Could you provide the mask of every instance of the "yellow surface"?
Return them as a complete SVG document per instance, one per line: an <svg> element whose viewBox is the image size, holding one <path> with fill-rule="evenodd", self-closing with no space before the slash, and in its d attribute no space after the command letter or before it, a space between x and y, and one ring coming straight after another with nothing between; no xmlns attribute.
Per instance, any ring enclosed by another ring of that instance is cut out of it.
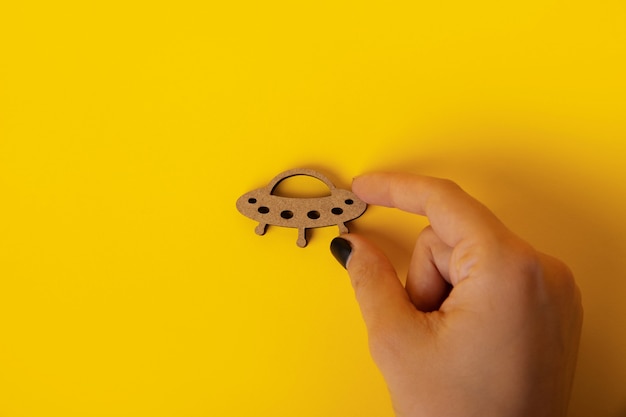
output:
<svg viewBox="0 0 626 417"><path fill-rule="evenodd" d="M282 170L305 166L323 170L344 188L357 173L383 168L451 177L486 203L514 229L538 247L565 259L573 267L584 294L586 317L570 416L622 416L626 415L626 335L624 330L626 283L626 4L622 0L566 1L335 2L125 1L0 1L0 417L93 416L336 416L383 417L392 415L384 384L369 358L363 326L347 277L327 251L336 228L317 229L306 249L297 248L295 229L270 228L263 238L254 234L255 223L234 210L237 196L265 184ZM404 274L412 243L425 221L390 210L373 207L352 227L379 242Z"/></svg>

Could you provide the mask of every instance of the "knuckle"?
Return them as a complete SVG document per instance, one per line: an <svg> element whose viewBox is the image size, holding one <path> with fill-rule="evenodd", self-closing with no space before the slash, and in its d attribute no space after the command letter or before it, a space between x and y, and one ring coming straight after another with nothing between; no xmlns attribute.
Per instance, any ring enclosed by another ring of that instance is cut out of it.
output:
<svg viewBox="0 0 626 417"><path fill-rule="evenodd" d="M441 178L439 179L440 183L440 186L451 191L454 190L460 190L461 188L456 182L450 179L446 178Z"/></svg>
<svg viewBox="0 0 626 417"><path fill-rule="evenodd" d="M372 269L362 264L353 265L350 271L350 275L353 288L357 299L361 299L363 293L367 291L367 290L370 285L373 278L373 273Z"/></svg>
<svg viewBox="0 0 626 417"><path fill-rule="evenodd" d="M384 272L381 272L380 268L374 265L368 266L360 266L351 271L351 281L356 296L359 300L375 291L376 282Z"/></svg>
<svg viewBox="0 0 626 417"><path fill-rule="evenodd" d="M374 358L400 358L405 354L406 340L410 335L407 329L403 328L403 323L387 320L383 314L376 316L374 313L367 324L368 340L370 352Z"/></svg>
<svg viewBox="0 0 626 417"><path fill-rule="evenodd" d="M400 357L402 353L401 344L397 335L391 332L389 329L382 326L370 325L368 328L368 337L369 347L372 357L379 360L388 357L396 358Z"/></svg>
<svg viewBox="0 0 626 417"><path fill-rule="evenodd" d="M425 247L430 245L436 238L437 240L437 236L431 225L427 226L422 230L418 236L416 244L421 247Z"/></svg>

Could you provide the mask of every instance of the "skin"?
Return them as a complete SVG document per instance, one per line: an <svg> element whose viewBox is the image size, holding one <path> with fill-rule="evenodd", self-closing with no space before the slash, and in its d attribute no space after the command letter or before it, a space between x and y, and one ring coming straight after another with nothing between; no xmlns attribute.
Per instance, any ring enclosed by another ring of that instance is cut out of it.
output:
<svg viewBox="0 0 626 417"><path fill-rule="evenodd" d="M431 226L422 231L416 243L406 283L402 285L393 267L384 253L364 237L356 234L342 235L353 246L347 267L368 333L371 354L387 383L396 416L401 417L519 417L566 416L575 367L583 315L579 290L570 271L561 261L537 251L509 230L484 206L451 181L429 177L390 173L374 173L355 178L352 191L368 204L392 207L428 217Z"/></svg>

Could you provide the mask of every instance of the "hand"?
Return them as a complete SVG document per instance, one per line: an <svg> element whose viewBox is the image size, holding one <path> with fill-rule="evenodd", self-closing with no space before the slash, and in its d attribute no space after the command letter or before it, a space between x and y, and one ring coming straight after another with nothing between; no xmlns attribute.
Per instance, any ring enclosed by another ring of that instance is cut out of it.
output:
<svg viewBox="0 0 626 417"><path fill-rule="evenodd" d="M510 231L484 206L451 181L421 176L380 173L357 177L353 183L353 192L367 203L400 209L428 217L430 224L418 237L404 288L386 255L365 238L356 234L346 234L332 242L331 249L340 262L346 265L368 332L371 354L387 383L397 417L542 417L565 416L575 368L582 321L582 310L580 293L568 268L558 260L537 251Z"/></svg>

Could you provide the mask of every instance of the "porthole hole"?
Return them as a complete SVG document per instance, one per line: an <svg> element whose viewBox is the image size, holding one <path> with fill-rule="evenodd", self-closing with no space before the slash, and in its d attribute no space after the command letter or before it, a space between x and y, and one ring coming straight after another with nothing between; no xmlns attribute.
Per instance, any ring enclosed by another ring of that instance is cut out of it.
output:
<svg viewBox="0 0 626 417"><path fill-rule="evenodd" d="M266 214L270 211L268 207L262 206L258 208L258 212L262 214Z"/></svg>
<svg viewBox="0 0 626 417"><path fill-rule="evenodd" d="M248 203L253 204L254 204L258 201L257 200L256 198L249 198L248 201Z"/></svg>
<svg viewBox="0 0 626 417"><path fill-rule="evenodd" d="M307 217L311 219L319 219L320 217L320 213L318 211L312 210L307 213Z"/></svg>
<svg viewBox="0 0 626 417"><path fill-rule="evenodd" d="M346 199L345 202L345 204L350 205L351 205L355 202L351 199Z"/></svg>
<svg viewBox="0 0 626 417"><path fill-rule="evenodd" d="M343 214L343 209L339 208L340 207L336 207L331 209L331 212L336 215L340 215Z"/></svg>
<svg viewBox="0 0 626 417"><path fill-rule="evenodd" d="M293 216L293 212L289 210L285 210L280 213L280 216L285 219L291 219Z"/></svg>

